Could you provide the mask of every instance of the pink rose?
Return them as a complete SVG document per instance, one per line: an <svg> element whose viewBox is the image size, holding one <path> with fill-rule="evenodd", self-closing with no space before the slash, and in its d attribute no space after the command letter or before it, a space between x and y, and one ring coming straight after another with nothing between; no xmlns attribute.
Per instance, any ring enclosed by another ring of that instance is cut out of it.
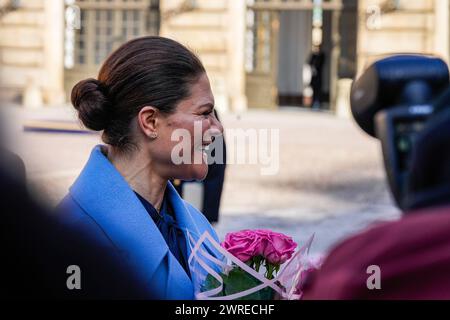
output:
<svg viewBox="0 0 450 320"><path fill-rule="evenodd" d="M284 263L291 258L296 249L297 245L292 238L280 233L273 232L268 230L259 230L258 234L266 239L263 255L269 263L276 265L280 265Z"/></svg>
<svg viewBox="0 0 450 320"><path fill-rule="evenodd" d="M237 232L226 234L225 241L221 245L229 252L240 260L246 262L262 253L264 249L263 239L257 235L254 231L248 230L245 230Z"/></svg>
<svg viewBox="0 0 450 320"><path fill-rule="evenodd" d="M280 265L282 264L292 257L297 245L292 239L292 238L280 233L273 232L269 230L245 230L227 234L224 242L222 243L222 247L242 261L246 262L257 256L262 256L270 263L276 265Z"/></svg>

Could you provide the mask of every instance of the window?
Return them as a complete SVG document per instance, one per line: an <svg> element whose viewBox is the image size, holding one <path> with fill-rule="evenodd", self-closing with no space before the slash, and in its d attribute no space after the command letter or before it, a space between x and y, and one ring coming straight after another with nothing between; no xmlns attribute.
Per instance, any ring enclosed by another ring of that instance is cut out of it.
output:
<svg viewBox="0 0 450 320"><path fill-rule="evenodd" d="M75 40L75 66L99 66L111 52L123 43L133 38L148 35L157 35L159 31L159 0L78 0L73 3L80 8L80 29L76 31Z"/></svg>
<svg viewBox="0 0 450 320"><path fill-rule="evenodd" d="M246 45L246 72L269 72L271 68L271 62L272 58L271 53L272 32L273 12L269 11L252 10L250 7L247 11L247 15ZM246 3L250 6L257 2L265 2L262 0L250 0Z"/></svg>

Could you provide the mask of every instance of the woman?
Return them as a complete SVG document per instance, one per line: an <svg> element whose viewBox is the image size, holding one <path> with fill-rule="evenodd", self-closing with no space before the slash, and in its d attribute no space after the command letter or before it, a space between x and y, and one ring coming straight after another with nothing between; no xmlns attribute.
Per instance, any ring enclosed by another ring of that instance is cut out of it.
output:
<svg viewBox="0 0 450 320"><path fill-rule="evenodd" d="M149 297L160 299L193 299L194 293L188 262L190 251L188 233L197 237L207 231L217 239L215 232L202 214L180 198L168 179L201 180L206 176L208 168L204 158L204 148L211 143L215 135L221 134L223 129L214 115L214 99L204 67L195 55L177 42L161 37L142 37L124 44L107 58L100 70L98 80L90 79L79 82L73 89L71 99L81 121L87 128L103 132L102 138L106 145L95 147L85 167L61 204L65 221L95 240L96 245L108 246L130 264L143 282L148 285ZM201 161L186 161L179 165L172 152L180 145L180 140L171 138L181 132L189 134L188 148L175 153L186 159L201 159ZM201 138L197 131L201 124Z"/></svg>

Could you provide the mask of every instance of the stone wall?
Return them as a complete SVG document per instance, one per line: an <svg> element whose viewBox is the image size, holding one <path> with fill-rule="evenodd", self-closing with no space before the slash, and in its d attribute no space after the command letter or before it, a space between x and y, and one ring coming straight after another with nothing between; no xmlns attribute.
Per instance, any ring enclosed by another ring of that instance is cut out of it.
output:
<svg viewBox="0 0 450 320"><path fill-rule="evenodd" d="M20 7L16 10L8 13L0 19L0 93L3 99L20 102L27 87L34 86L39 88L45 103L60 103L63 92L63 29L64 25L63 2L48 0L20 0Z"/></svg>
<svg viewBox="0 0 450 320"><path fill-rule="evenodd" d="M377 59L387 54L398 53L419 53L438 54L448 60L448 0L413 0L415 1L400 0L398 8L394 10L390 9L388 4L396 1L376 0L360 0L359 5L358 52L358 71L361 72L363 68ZM366 10L372 5L377 5L381 7L381 14L378 20L378 26L374 28L368 28L367 24L369 16ZM441 17L443 11L445 16Z"/></svg>
<svg viewBox="0 0 450 320"><path fill-rule="evenodd" d="M162 0L161 5L161 35L180 41L198 54L205 65L211 82L216 101L216 106L219 111L226 111L230 109L239 110L246 108L245 95L244 50L244 30L245 7L244 2L238 1L217 0L213 1L207 0L196 0L194 6L188 6L191 1L177 0Z"/></svg>

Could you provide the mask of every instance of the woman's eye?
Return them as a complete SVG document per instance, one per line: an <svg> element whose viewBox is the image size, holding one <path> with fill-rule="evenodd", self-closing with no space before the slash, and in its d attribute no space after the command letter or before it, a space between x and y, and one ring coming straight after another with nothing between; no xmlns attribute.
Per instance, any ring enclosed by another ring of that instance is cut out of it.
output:
<svg viewBox="0 0 450 320"><path fill-rule="evenodd" d="M206 112L205 112L201 115L205 116L209 116L212 112L211 110Z"/></svg>

